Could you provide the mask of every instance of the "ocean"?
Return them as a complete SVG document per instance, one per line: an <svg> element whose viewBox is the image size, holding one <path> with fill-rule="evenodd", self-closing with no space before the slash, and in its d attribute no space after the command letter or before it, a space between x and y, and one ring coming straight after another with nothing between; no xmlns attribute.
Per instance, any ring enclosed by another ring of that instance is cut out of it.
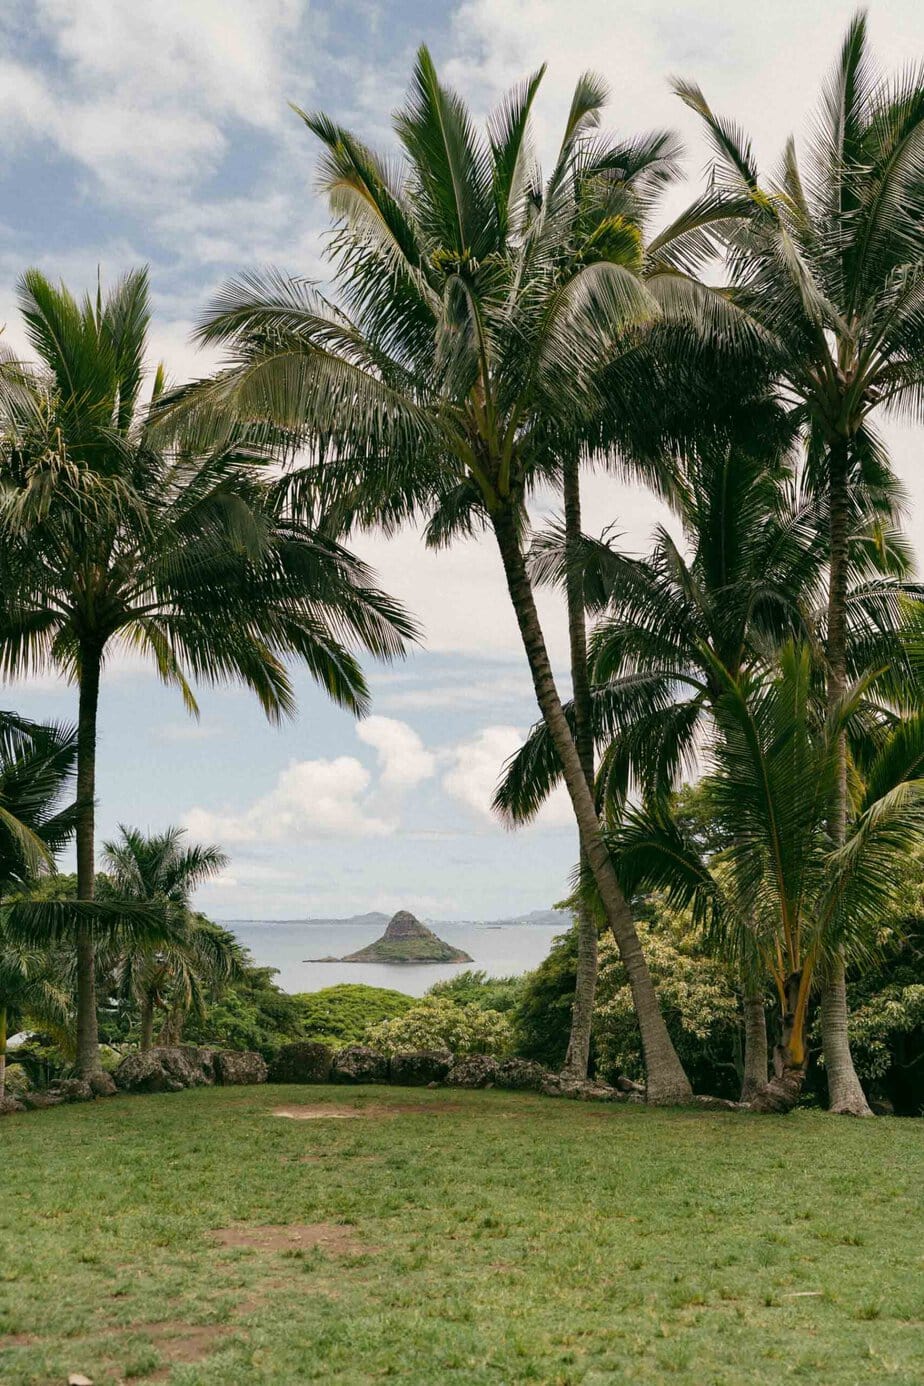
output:
<svg viewBox="0 0 924 1386"><path fill-rule="evenodd" d="M423 995L435 981L449 978L468 967L486 972L490 976L519 975L534 968L547 956L553 939L564 931L564 925L506 923L440 922L430 925L441 938L468 953L474 960L469 965L308 963L305 959L348 954L376 940L383 928L367 923L292 921L229 920L222 923L249 949L257 963L277 970L276 984L289 993L311 992L347 981L391 988L413 996Z"/></svg>

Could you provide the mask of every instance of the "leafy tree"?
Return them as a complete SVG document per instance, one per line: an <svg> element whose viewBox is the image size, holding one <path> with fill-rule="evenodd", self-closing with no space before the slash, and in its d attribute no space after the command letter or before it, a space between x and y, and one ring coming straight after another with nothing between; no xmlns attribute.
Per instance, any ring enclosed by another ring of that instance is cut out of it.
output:
<svg viewBox="0 0 924 1386"><path fill-rule="evenodd" d="M107 294L79 301L32 269L19 284L23 320L39 365L34 369L5 360L0 387L0 667L5 675L23 675L51 666L79 685L76 818L78 901L94 898L94 818L99 685L105 662L119 648L148 654L162 680L179 687L189 710L197 710L189 679L215 683L236 679L251 687L272 719L293 711L293 692L283 659L294 655L338 703L358 712L366 706L366 689L359 667L343 641L357 642L377 656L395 656L415 629L401 609L373 587L365 567L312 524L293 516L272 478L269 452L238 432L207 454L196 452L179 432L166 445L151 432L142 393L149 312L146 272L130 272ZM94 926L91 912L76 914L78 1066L86 1074L98 1067ZM163 385L160 371L153 382L155 398Z"/></svg>
<svg viewBox="0 0 924 1386"><path fill-rule="evenodd" d="M481 136L460 97L439 82L429 52L421 48L408 101L394 119L405 162L399 170L325 115L303 117L324 146L321 178L339 226L332 241L333 274L342 300L335 308L305 283L270 274L247 274L224 289L199 333L201 341L223 344L233 357L227 370L173 405L191 412L205 436L219 436L229 417L268 422L316 444L323 464L300 474L316 495L319 470L348 518L390 526L424 515L433 545L486 527L495 538L541 713L558 752L589 867L630 976L645 1052L650 1102L682 1101L691 1091L665 1027L633 922L602 839L591 790L558 696L524 555L527 499L535 487L560 475L561 459L600 407L602 374L630 327L648 321L658 306L625 256L635 233L615 216L605 229L574 219L576 188L625 169L640 148L637 140L618 144L597 133L605 92L600 81L587 75L577 84L553 171L541 185L530 146L529 117L542 72L509 94ZM289 478L291 495L301 488L298 473Z"/></svg>
<svg viewBox="0 0 924 1386"><path fill-rule="evenodd" d="M893 476L873 416L884 411L920 414L924 376L924 190L920 152L924 129L924 77L918 68L908 68L891 81L880 77L869 50L864 12L851 22L837 62L825 85L803 165L790 138L776 178L762 182L748 139L732 122L714 114L699 88L688 81L676 84L681 97L702 119L714 153L708 188L675 227L674 256L697 268L718 248L724 252L729 286L703 299L706 316L722 301L724 327L730 339L759 352L806 440L810 481L826 503L829 529L826 640L829 707L834 711L849 680L848 615L851 534L872 508L889 513L895 497ZM868 1115L868 1108L849 1053L844 962L836 956L829 961L822 1001L822 1025L831 1110ZM833 788L830 815L836 842L845 842L849 801L847 744L842 738L840 770Z"/></svg>

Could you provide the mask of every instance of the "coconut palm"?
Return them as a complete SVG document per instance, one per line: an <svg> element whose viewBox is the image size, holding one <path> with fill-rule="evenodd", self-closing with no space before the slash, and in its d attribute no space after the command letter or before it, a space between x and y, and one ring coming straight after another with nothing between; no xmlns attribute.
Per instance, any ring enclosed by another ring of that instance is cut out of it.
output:
<svg viewBox="0 0 924 1386"><path fill-rule="evenodd" d="M561 461L601 404L601 374L633 325L648 322L658 307L626 255L638 251L638 233L622 216L574 218L576 188L601 184L636 158L639 143L608 140L597 131L606 89L590 75L577 84L555 165L543 184L529 144L530 113L543 72L509 93L481 135L460 97L440 83L427 49L420 49L408 100L393 121L404 161L393 165L323 114L303 117L324 148L320 179L337 222L330 253L340 304L333 306L309 285L274 273L244 275L224 289L200 330L201 341L224 344L231 355L228 368L181 403L204 429L219 430L226 418L268 421L317 446L328 476L357 519L389 526L424 516L432 545L486 527L496 541L541 713L558 750L588 864L629 975L640 1024L651 1102L684 1100L691 1091L665 1027L634 925L601 836L591 789L559 700L524 555L527 499L544 482L560 483Z"/></svg>
<svg viewBox="0 0 924 1386"><path fill-rule="evenodd" d="M74 808L59 805L73 780L76 761L76 736L71 728L33 723L10 712L0 713L0 899L20 890L36 875L53 869L54 856L74 831ZM56 956L46 949L31 947L8 929L9 908L0 907L0 1101L4 1098L7 1039L10 1023L17 1024L27 1015L41 1021L61 1021L67 1013L68 1001Z"/></svg>
<svg viewBox="0 0 924 1386"><path fill-rule="evenodd" d="M652 552L643 560L622 554L609 544L584 537L577 560L586 605L603 613L593 632L589 721L601 758L597 789L610 818L618 816L632 782L645 797L667 798L695 762L722 689L711 670L716 663L734 677L759 667L782 638L795 632L818 643L824 639L822 560L825 548L824 511L802 493L784 451L747 450L728 442L691 453L675 474L674 508L684 536L680 547L665 527L658 527ZM898 659L903 599L924 596L924 590L904 579L909 559L899 534L877 527L854 537L849 608L851 666L854 673L887 667L893 685L915 678L908 659ZM494 803L500 814L515 822L529 821L560 778L560 767L545 725L539 723L508 765ZM563 583L570 562L564 534L552 527L534 547L533 565L537 580ZM762 981L745 979L745 1006L749 1027L748 1059L759 1065ZM565 715L575 719L573 703Z"/></svg>
<svg viewBox="0 0 924 1386"><path fill-rule="evenodd" d="M198 885L223 870L229 860L216 845L184 845L185 830L175 827L150 835L120 824L118 840L104 843L104 861L112 888L120 898L138 902L168 902L172 907L163 937L140 942L138 947L120 950L110 962L119 992L135 999L140 1007L142 1051L152 1046L155 1015L159 1009L170 1013L168 1027L170 1042L179 1043L182 1017L191 1007L200 1004L206 989L231 979L239 969L241 956L226 933L215 931L189 906L192 893Z"/></svg>
<svg viewBox="0 0 924 1386"><path fill-rule="evenodd" d="M373 587L368 569L306 520L293 517L273 482L268 453L238 433L206 455L194 453L179 434L166 446L150 434L142 391L149 310L146 273L134 271L103 296L77 302L64 287L54 288L38 271L29 271L19 285L21 313L39 364L35 369L5 360L0 389L0 668L7 677L54 667L78 685L76 858L79 902L93 901L97 721L100 680L106 662L119 649L149 656L162 680L179 688L189 709L197 711L191 682L241 681L254 691L271 719L291 712L294 699L284 660L295 657L336 701L357 712L366 707L366 684L349 645L358 644L381 658L396 655L415 628L398 606ZM84 1075L98 1068L93 915L77 910L77 1064Z"/></svg>
<svg viewBox="0 0 924 1386"><path fill-rule="evenodd" d="M803 164L791 139L775 178L762 182L747 137L731 122L714 114L699 88L685 81L676 86L681 97L703 120L715 156L708 189L671 230L674 261L698 268L717 247L724 250L729 286L711 299L733 309L740 339L759 351L805 436L812 480L829 507L827 666L830 704L836 706L848 681L847 610L850 535L874 496L887 508L894 495L892 474L872 419L880 412L920 415L924 361L924 71L910 67L890 82L877 72L868 47L865 14L859 13L850 25L838 59L825 86ZM870 1113L848 1051L845 968L834 958L821 1005L831 1110L860 1114ZM830 816L836 839L845 840L848 770L845 745Z"/></svg>
<svg viewBox="0 0 924 1386"><path fill-rule="evenodd" d="M799 1099L808 1059L807 1020L809 1001L831 955L867 950L896 887L899 864L919 840L924 821L924 714L893 723L872 741L862 780L855 785L847 840L837 843L830 824L830 801L841 768L840 741L864 706L865 682L850 684L837 708L826 713L809 646L788 641L772 668L735 678L715 660L712 671L721 691L715 706L715 735L710 751L712 767L703 787L714 818L725 830L726 848L709 862L683 835L661 801L627 813L613 840L625 889L665 887L674 903L694 903L704 916L711 916L712 933L732 957L759 956L780 1000L780 1037L775 1052L775 1076L751 1099L754 1110L785 1112Z"/></svg>

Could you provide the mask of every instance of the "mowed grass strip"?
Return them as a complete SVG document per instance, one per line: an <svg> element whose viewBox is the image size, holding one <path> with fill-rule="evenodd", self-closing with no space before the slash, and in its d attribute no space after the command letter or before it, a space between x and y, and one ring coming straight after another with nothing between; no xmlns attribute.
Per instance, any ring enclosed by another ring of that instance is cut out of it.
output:
<svg viewBox="0 0 924 1386"><path fill-rule="evenodd" d="M0 1206L0 1378L6 1386L46 1386L79 1371L99 1386L128 1381L213 1386L228 1383L495 1383L776 1383L785 1379L835 1383L924 1381L924 1129L919 1121L849 1121L806 1112L779 1119L625 1106L599 1107L511 1093L271 1087L206 1090L69 1107L4 1120L0 1126L4 1194ZM285 1120L272 1109L308 1103L367 1110L364 1120Z"/></svg>

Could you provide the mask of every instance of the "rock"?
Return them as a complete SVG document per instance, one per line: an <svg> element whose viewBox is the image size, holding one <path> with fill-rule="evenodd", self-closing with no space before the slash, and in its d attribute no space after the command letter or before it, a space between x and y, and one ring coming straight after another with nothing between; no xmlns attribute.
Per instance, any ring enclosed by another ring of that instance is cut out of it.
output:
<svg viewBox="0 0 924 1386"><path fill-rule="evenodd" d="M65 1102L84 1102L94 1100L95 1094L89 1082L78 1078L58 1080L53 1083L50 1090L52 1094L60 1095Z"/></svg>
<svg viewBox="0 0 924 1386"><path fill-rule="evenodd" d="M390 1058L389 1071L390 1081L395 1085L425 1086L431 1083L437 1084L445 1080L453 1064L453 1056L450 1051L432 1050L398 1052Z"/></svg>
<svg viewBox="0 0 924 1386"><path fill-rule="evenodd" d="M81 1373L71 1373L68 1377L68 1386L93 1386L93 1381Z"/></svg>
<svg viewBox="0 0 924 1386"><path fill-rule="evenodd" d="M538 1063L520 1058L509 1058L498 1063L494 1080L497 1087L506 1089L540 1091L548 1072Z"/></svg>
<svg viewBox="0 0 924 1386"><path fill-rule="evenodd" d="M238 1085L259 1084L267 1082L267 1066L263 1056L256 1052L221 1051L215 1057L216 1070L219 1082L224 1085Z"/></svg>
<svg viewBox="0 0 924 1386"><path fill-rule="evenodd" d="M497 1070L497 1060L492 1056L480 1054L458 1056L447 1078L448 1085L471 1088L483 1088L493 1086Z"/></svg>
<svg viewBox="0 0 924 1386"><path fill-rule="evenodd" d="M337 1083L386 1083L388 1079L388 1059L376 1051L364 1046L349 1046L337 1052L334 1056L331 1072L331 1081Z"/></svg>
<svg viewBox="0 0 924 1386"><path fill-rule="evenodd" d="M641 1094L644 1096L646 1091L645 1085L637 1082L625 1076L620 1075L615 1081L615 1085L621 1092L628 1093Z"/></svg>
<svg viewBox="0 0 924 1386"><path fill-rule="evenodd" d="M329 1081L335 1052L327 1045L313 1040L289 1044L280 1048L269 1069L269 1080L275 1083L325 1083Z"/></svg>
<svg viewBox="0 0 924 1386"><path fill-rule="evenodd" d="M574 1100L611 1102L625 1099L624 1095L616 1088L606 1083L593 1080L579 1080L555 1074L548 1074L543 1081L542 1090L546 1095L569 1098Z"/></svg>
<svg viewBox="0 0 924 1386"><path fill-rule="evenodd" d="M95 1097L108 1097L117 1095L118 1089L112 1074L101 1070L91 1074L87 1081Z"/></svg>
<svg viewBox="0 0 924 1386"><path fill-rule="evenodd" d="M6 1095L0 1099L0 1117L12 1114L26 1110L22 1102L12 1095Z"/></svg>
<svg viewBox="0 0 924 1386"><path fill-rule="evenodd" d="M157 1047L145 1052L137 1052L125 1057L114 1075L117 1088L132 1092L154 1092L177 1091L190 1087L213 1084L215 1080L214 1051L188 1046L174 1047Z"/></svg>
<svg viewBox="0 0 924 1386"><path fill-rule="evenodd" d="M64 1104L65 1099L62 1095L50 1092L36 1092L23 1093L19 1100L27 1110L39 1110L53 1107Z"/></svg>

